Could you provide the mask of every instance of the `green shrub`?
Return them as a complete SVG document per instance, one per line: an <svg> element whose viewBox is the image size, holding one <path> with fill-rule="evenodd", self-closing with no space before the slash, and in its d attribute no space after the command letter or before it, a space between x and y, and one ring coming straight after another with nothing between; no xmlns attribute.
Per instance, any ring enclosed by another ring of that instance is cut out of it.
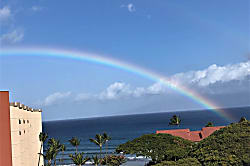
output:
<svg viewBox="0 0 250 166"><path fill-rule="evenodd" d="M246 166L250 166L250 121L243 120L239 123L234 123L226 127L214 132L213 134L196 144L187 140L167 134L151 134L142 136L119 146L116 150L118 152L122 151L126 154L133 154L146 156L151 157L153 162L151 162L147 165L164 166L187 166L192 165L197 166L201 165L208 166L215 166L220 165L225 166L229 165Z"/></svg>
<svg viewBox="0 0 250 166"><path fill-rule="evenodd" d="M211 135L197 144L193 151L190 155L193 157L197 158L203 165L250 165L250 124L249 120L244 122L232 124L226 127L215 132Z"/></svg>
<svg viewBox="0 0 250 166"><path fill-rule="evenodd" d="M114 166L118 166L126 162L126 160L124 156L109 155L107 156L106 156L103 158L101 164L102 162L102 165Z"/></svg>
<svg viewBox="0 0 250 166"><path fill-rule="evenodd" d="M155 165L156 166L201 166L201 163L195 158L187 158L183 159L179 159L178 161L164 161L160 163Z"/></svg>
<svg viewBox="0 0 250 166"><path fill-rule="evenodd" d="M140 137L126 143L118 146L116 150L119 154L119 152L123 152L126 154L136 154L137 156L141 155L149 157L156 163L160 162L164 160L176 160L187 157L189 153L189 152L192 148L193 144L191 141L185 140L179 137L177 137L167 134L147 134L149 135L144 135Z"/></svg>

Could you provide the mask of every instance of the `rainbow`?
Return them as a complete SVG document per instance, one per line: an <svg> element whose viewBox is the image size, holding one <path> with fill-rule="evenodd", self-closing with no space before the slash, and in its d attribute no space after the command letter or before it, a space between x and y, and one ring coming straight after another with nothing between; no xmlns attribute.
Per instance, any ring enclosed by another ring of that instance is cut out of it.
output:
<svg viewBox="0 0 250 166"><path fill-rule="evenodd" d="M191 99L205 108L214 112L229 122L236 121L231 115L227 113L217 105L199 94L191 89L190 89L171 80L166 77L141 67L127 63L119 61L115 59L106 57L108 56L102 56L92 53L65 50L61 49L39 48L8 48L4 49L0 48L0 56L43 56L61 58L66 58L83 61L86 61L107 66L108 66L130 72L143 77L163 84L181 94Z"/></svg>

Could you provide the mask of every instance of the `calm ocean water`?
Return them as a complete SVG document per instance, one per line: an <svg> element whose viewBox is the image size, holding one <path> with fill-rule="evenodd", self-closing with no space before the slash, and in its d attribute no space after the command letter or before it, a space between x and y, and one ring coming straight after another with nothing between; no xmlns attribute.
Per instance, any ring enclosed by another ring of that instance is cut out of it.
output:
<svg viewBox="0 0 250 166"><path fill-rule="evenodd" d="M85 152L89 157L99 152L99 148L88 140L91 138L94 138L96 134L106 132L113 138L109 141L108 152L113 153L118 145L124 143L129 140L131 140L144 134L155 133L156 130L166 129L183 128L189 128L192 130L199 130L206 125L208 121L212 121L216 126L227 125L234 121L228 122L224 119L216 114L208 110L202 110L200 111L194 111L172 112L160 113L146 114L130 115L107 117L94 118L80 119L69 120L53 121L43 122L43 131L48 133L49 137L53 137L59 139L61 143L65 144L67 149L63 158L65 157L64 164L71 164L67 154L74 152L74 148L68 143L68 140L75 136L82 140L78 150ZM240 108L236 108L222 109L237 119L237 121L243 116L250 120L250 107L244 107ZM181 123L180 127L176 127L168 126L169 119L175 114L181 116ZM59 159L62 156L58 156Z"/></svg>

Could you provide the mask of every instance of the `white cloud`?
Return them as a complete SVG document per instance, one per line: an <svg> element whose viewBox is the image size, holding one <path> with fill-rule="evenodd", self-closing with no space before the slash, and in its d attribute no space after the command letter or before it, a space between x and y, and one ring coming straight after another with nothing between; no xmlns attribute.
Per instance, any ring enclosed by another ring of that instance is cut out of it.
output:
<svg viewBox="0 0 250 166"><path fill-rule="evenodd" d="M103 100L114 100L126 97L141 97L147 95L156 95L161 94L166 92L167 87L160 83L156 83L146 88L142 87L139 87L133 88L128 84L121 82L115 82L107 87L107 88L100 93L96 94L91 94L83 93L76 95L75 100L76 101L83 101L92 99Z"/></svg>
<svg viewBox="0 0 250 166"><path fill-rule="evenodd" d="M15 29L17 30L14 30L11 32L4 34L1 36L0 37L0 43L8 43L12 44L22 41L24 36L24 32L21 30Z"/></svg>
<svg viewBox="0 0 250 166"><path fill-rule="evenodd" d="M94 96L98 96L98 98L103 100L106 99L116 99L124 97L139 97L147 95L155 95L162 94L166 92L167 87L160 83L156 83L146 88L142 87L139 87L133 88L128 84L120 82L116 82L112 84L109 87L101 93Z"/></svg>
<svg viewBox="0 0 250 166"><path fill-rule="evenodd" d="M152 85L147 88L147 93L150 94L161 94L166 92L167 87L161 83L156 83Z"/></svg>
<svg viewBox="0 0 250 166"><path fill-rule="evenodd" d="M186 86L191 86L195 90L202 90L207 93L209 92L218 93L222 93L228 91L228 86L232 86L236 89L243 89L239 88L240 84L236 82L232 83L232 81L243 81L250 77L250 61L245 62L223 66L219 66L214 64L203 70L184 72L186 73L179 73L169 77L170 82L173 83L173 86L180 84ZM102 92L99 94L90 95L82 94L82 96L78 97L78 101L82 99L82 100L86 100L92 98L104 100L108 99L109 100L117 99L125 97L140 97L148 95L154 95L169 94L168 87L160 82L155 83L148 87L139 87L133 88L128 84L121 82L115 82L109 86ZM218 83L222 83L219 86ZM214 84L216 86L210 86Z"/></svg>
<svg viewBox="0 0 250 166"><path fill-rule="evenodd" d="M7 6L5 6L1 9L0 7L0 21L4 21L10 18L11 14L11 11L9 7Z"/></svg>
<svg viewBox="0 0 250 166"><path fill-rule="evenodd" d="M135 89L133 93L134 97L140 97L144 95L146 91L147 90L143 87L139 87Z"/></svg>
<svg viewBox="0 0 250 166"><path fill-rule="evenodd" d="M135 12L136 11L135 6L131 3L127 5L128 11L131 12Z"/></svg>
<svg viewBox="0 0 250 166"><path fill-rule="evenodd" d="M187 87L191 87L194 91L211 95L217 94L221 94L234 93L249 91L250 79L250 61L229 65L222 66L212 65L205 69L204 70L192 71L184 73L179 73L169 77L169 80L176 85L181 84ZM61 102L66 99L70 96L72 98L66 101L76 101L78 102L90 100L97 100L101 101L110 100L115 100L125 98L135 98L151 96L156 95L166 95L171 97L172 93L168 90L169 88L161 82L157 82L147 87L133 87L126 83L122 82L114 82L101 92L96 94L85 93L81 93L74 96L71 95L71 92L62 93L58 92L50 95L44 99L41 103L46 106Z"/></svg>
<svg viewBox="0 0 250 166"><path fill-rule="evenodd" d="M135 6L131 3L127 4L129 5L121 5L122 9L123 7L128 8L126 9L130 12L135 12L136 11Z"/></svg>
<svg viewBox="0 0 250 166"><path fill-rule="evenodd" d="M24 37L24 32L22 28L18 27L16 27L15 22L15 16L18 11L19 10L11 10L9 6L5 6L2 8L0 8L0 27L2 31L0 33L0 44L12 44L17 43L22 41Z"/></svg>
<svg viewBox="0 0 250 166"><path fill-rule="evenodd" d="M76 101L82 101L90 99L93 99L95 97L93 95L85 93L80 93L79 95L78 93L74 99Z"/></svg>
<svg viewBox="0 0 250 166"><path fill-rule="evenodd" d="M107 88L107 89L98 95L100 99L116 99L121 97L128 96L130 94L131 94L130 86L127 84L120 82L116 82L112 84Z"/></svg>
<svg viewBox="0 0 250 166"><path fill-rule="evenodd" d="M71 94L71 92L67 92L61 93L62 92L57 92L55 93L54 93L46 97L44 100L38 102L37 101L38 105L49 106L59 102L63 100L64 99L68 98Z"/></svg>
<svg viewBox="0 0 250 166"><path fill-rule="evenodd" d="M42 11L43 9L43 7L39 6L32 6L31 9L32 11L37 12L38 11Z"/></svg>
<svg viewBox="0 0 250 166"><path fill-rule="evenodd" d="M131 94L134 96L132 97L139 97L147 95L157 95L166 93L167 87L161 83L159 82L157 82L146 88L142 87L138 87L133 90Z"/></svg>
<svg viewBox="0 0 250 166"><path fill-rule="evenodd" d="M186 84L193 85L197 85L201 87L203 87L211 85L219 82L223 83L233 81L239 81L243 80L248 76L250 76L250 61L246 61L248 62L245 62L234 64L227 65L223 66L219 66L215 64L214 64L210 66L206 69L197 71L192 71L184 73L178 73L171 77L171 79L177 81L181 84L185 85Z"/></svg>

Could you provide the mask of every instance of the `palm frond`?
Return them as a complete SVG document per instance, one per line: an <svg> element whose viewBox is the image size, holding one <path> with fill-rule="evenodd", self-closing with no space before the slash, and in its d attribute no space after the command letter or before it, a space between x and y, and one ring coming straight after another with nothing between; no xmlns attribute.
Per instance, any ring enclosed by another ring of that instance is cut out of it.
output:
<svg viewBox="0 0 250 166"><path fill-rule="evenodd" d="M94 139L89 139L89 140L99 146L100 145L98 141Z"/></svg>

